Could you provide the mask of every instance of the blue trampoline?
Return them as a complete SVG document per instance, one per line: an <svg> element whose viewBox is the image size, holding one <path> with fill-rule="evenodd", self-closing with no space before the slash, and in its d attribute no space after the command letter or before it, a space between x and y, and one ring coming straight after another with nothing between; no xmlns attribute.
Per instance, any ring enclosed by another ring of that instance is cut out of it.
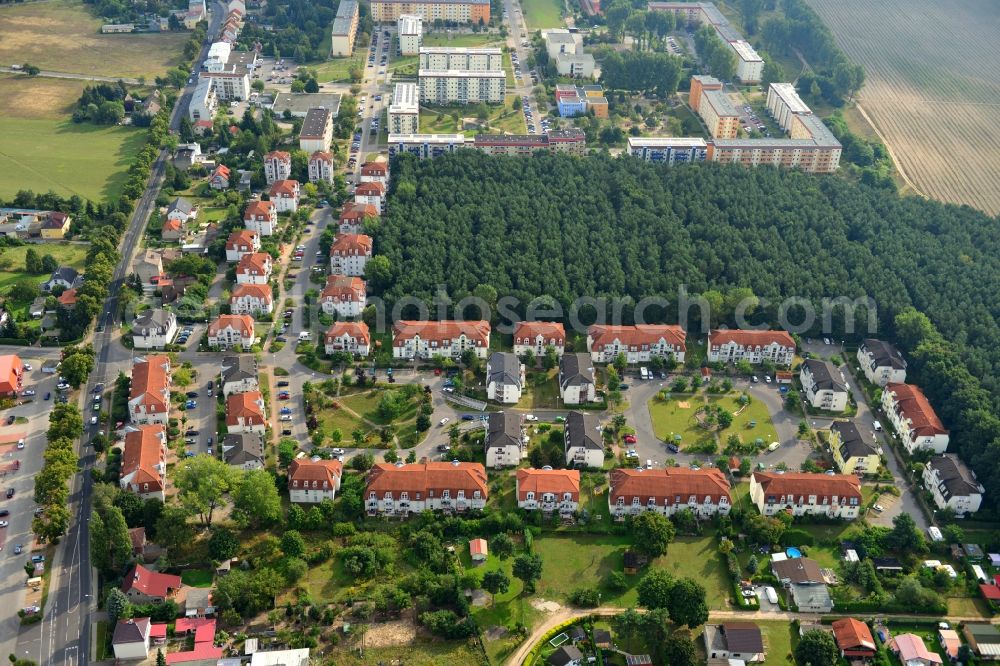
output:
<svg viewBox="0 0 1000 666"><path fill-rule="evenodd" d="M791 559L797 558L801 558L802 555L800 550L794 547L790 547L786 549L786 556Z"/></svg>

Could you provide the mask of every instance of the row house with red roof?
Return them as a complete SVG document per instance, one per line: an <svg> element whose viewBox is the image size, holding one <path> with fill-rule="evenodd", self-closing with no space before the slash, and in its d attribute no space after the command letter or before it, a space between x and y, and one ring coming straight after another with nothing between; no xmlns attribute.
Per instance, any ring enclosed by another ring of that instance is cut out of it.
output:
<svg viewBox="0 0 1000 666"><path fill-rule="evenodd" d="M907 451L911 454L919 450L929 450L936 454L945 453L949 443L949 432L945 427L921 389L917 385L898 383L887 383L882 392L882 408Z"/></svg>
<svg viewBox="0 0 1000 666"><path fill-rule="evenodd" d="M221 315L211 323L208 329L208 346L225 349L234 348L241 348L245 351L249 351L256 339L254 325L254 319L248 315L232 315Z"/></svg>
<svg viewBox="0 0 1000 666"><path fill-rule="evenodd" d="M750 498L762 515L769 516L788 511L794 516L820 516L850 520L856 519L860 514L862 499L860 480L854 475L794 472L777 473L753 472L750 481Z"/></svg>
<svg viewBox="0 0 1000 666"><path fill-rule="evenodd" d="M703 518L717 515L727 515L732 509L732 499L729 482L720 470L716 468L695 470L687 468L668 468L659 469L641 469L621 468L612 470L610 476L609 509L616 520L645 511L655 511L669 517L682 510L689 509L697 516Z"/></svg>
<svg viewBox="0 0 1000 666"><path fill-rule="evenodd" d="M368 326L363 322L343 322L337 321L326 332L324 336L325 351L328 355L338 352L347 352L357 357L368 357L371 347L371 338Z"/></svg>
<svg viewBox="0 0 1000 666"><path fill-rule="evenodd" d="M358 234L362 232L365 219L379 218L379 211L376 207L369 204L361 204L350 202L344 206L339 217L338 226L340 234Z"/></svg>
<svg viewBox="0 0 1000 666"><path fill-rule="evenodd" d="M129 430L125 436L120 475L120 485L123 490L129 490L143 499L155 498L161 501L165 500L166 476L166 444L167 440L165 426L161 424L139 425Z"/></svg>
<svg viewBox="0 0 1000 666"><path fill-rule="evenodd" d="M271 185L277 181L287 179L291 177L292 163L290 153L285 151L273 151L266 154L264 160L264 172L266 184Z"/></svg>
<svg viewBox="0 0 1000 666"><path fill-rule="evenodd" d="M302 503L315 504L327 500L333 501L337 492L340 488L343 470L342 463L338 460L326 460L318 459L297 459L290 464L288 470L288 486L291 503Z"/></svg>
<svg viewBox="0 0 1000 666"><path fill-rule="evenodd" d="M169 416L170 396L169 386L170 382L170 359L164 355L152 355L137 358L133 364L131 374L130 395L128 403L129 419L133 424L166 424Z"/></svg>
<svg viewBox="0 0 1000 666"><path fill-rule="evenodd" d="M787 331L771 330L718 329L709 331L707 356L708 362L736 363L742 361L746 361L752 364L760 364L766 361L778 366L789 367L795 357L796 343Z"/></svg>
<svg viewBox="0 0 1000 666"><path fill-rule="evenodd" d="M235 270L237 284L250 284L265 285L269 282L273 268L271 256L265 252L246 253L240 258Z"/></svg>
<svg viewBox="0 0 1000 666"><path fill-rule="evenodd" d="M387 161L383 159L373 161L364 163L361 167L359 177L359 182L364 183L374 182L379 183L388 188L389 180L389 166Z"/></svg>
<svg viewBox="0 0 1000 666"><path fill-rule="evenodd" d="M520 357L525 356L530 350L538 359L545 355L547 348L552 347L559 357L563 355L565 347L565 329L562 323L556 322L534 321L521 321L516 324L513 336L513 352Z"/></svg>
<svg viewBox="0 0 1000 666"><path fill-rule="evenodd" d="M437 356L447 358L458 359L467 350L472 350L478 358L485 359L488 353L491 328L489 322L484 320L474 321L427 321L399 320L393 324L393 358L430 360Z"/></svg>
<svg viewBox="0 0 1000 666"><path fill-rule="evenodd" d="M516 471L516 494L518 507L522 509L547 513L558 512L562 514L572 514L578 509L580 497L580 474L579 470L553 469L547 467L541 469L523 468Z"/></svg>
<svg viewBox="0 0 1000 666"><path fill-rule="evenodd" d="M361 278L342 275L330 275L323 290L320 295L319 300L322 311L327 314L335 314L344 318L359 317L366 304L366 284Z"/></svg>
<svg viewBox="0 0 1000 666"><path fill-rule="evenodd" d="M480 510L485 507L489 494L486 471L481 463L447 462L428 462L409 464L378 463L369 471L365 492L365 510L370 515L395 515L403 517L427 511L463 512L471 510Z"/></svg>
<svg viewBox="0 0 1000 666"><path fill-rule="evenodd" d="M250 391L243 393L232 393L226 399L226 425L229 433L251 433L264 434L267 426L265 407L261 391Z"/></svg>
<svg viewBox="0 0 1000 666"><path fill-rule="evenodd" d="M315 151L310 156L308 163L308 178L311 183L321 182L333 183L335 172L335 168L332 153L325 151Z"/></svg>
<svg viewBox="0 0 1000 666"><path fill-rule="evenodd" d="M359 277L364 276L366 263L373 257L373 242L370 236L362 234L338 234L330 248L330 269L332 274L339 274Z"/></svg>
<svg viewBox="0 0 1000 666"><path fill-rule="evenodd" d="M298 180L286 179L276 181L271 185L268 193L270 200L274 205L278 213L295 213L299 204L300 194L300 186Z"/></svg>
<svg viewBox="0 0 1000 666"><path fill-rule="evenodd" d="M256 317L262 315L270 314L273 309L273 298L271 286L267 284L237 284L232 291L230 298L230 310L232 314L240 315L244 314Z"/></svg>
<svg viewBox="0 0 1000 666"><path fill-rule="evenodd" d="M259 231L243 230L236 230L232 232L227 240L225 248L226 252L226 260L229 262L238 262L244 255L259 252L261 248L261 239Z"/></svg>
<svg viewBox="0 0 1000 666"><path fill-rule="evenodd" d="M362 182L355 187L354 198L355 203L374 206L380 214L384 213L386 193L386 186L379 182Z"/></svg>
<svg viewBox="0 0 1000 666"><path fill-rule="evenodd" d="M254 200L248 203L243 216L245 229L263 236L271 236L276 232L278 220L277 214L279 210L273 201Z"/></svg>
<svg viewBox="0 0 1000 666"><path fill-rule="evenodd" d="M588 330L587 345L593 362L612 363L619 353L624 354L628 364L646 363L654 357L671 358L683 364L686 352L685 331L678 325L593 325Z"/></svg>

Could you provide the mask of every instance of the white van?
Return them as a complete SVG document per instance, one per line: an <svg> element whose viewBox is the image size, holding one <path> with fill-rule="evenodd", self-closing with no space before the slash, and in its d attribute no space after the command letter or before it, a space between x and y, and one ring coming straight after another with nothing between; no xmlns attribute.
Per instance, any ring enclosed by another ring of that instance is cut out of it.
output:
<svg viewBox="0 0 1000 666"><path fill-rule="evenodd" d="M878 420L874 420L873 423L873 427L876 433L877 432L881 432L882 428L881 424Z"/></svg>
<svg viewBox="0 0 1000 666"><path fill-rule="evenodd" d="M765 589L765 595L770 603L774 604L778 604L778 597L775 589L768 585Z"/></svg>
<svg viewBox="0 0 1000 666"><path fill-rule="evenodd" d="M768 451L771 452L776 451L780 446L780 442L775 441L771 443L768 447Z"/></svg>
<svg viewBox="0 0 1000 666"><path fill-rule="evenodd" d="M311 339L311 335L310 332L306 331L301 331L298 337L299 341L307 341Z"/></svg>
<svg viewBox="0 0 1000 666"><path fill-rule="evenodd" d="M641 367L640 370L640 376L642 380L647 380L651 377L649 371L647 367Z"/></svg>

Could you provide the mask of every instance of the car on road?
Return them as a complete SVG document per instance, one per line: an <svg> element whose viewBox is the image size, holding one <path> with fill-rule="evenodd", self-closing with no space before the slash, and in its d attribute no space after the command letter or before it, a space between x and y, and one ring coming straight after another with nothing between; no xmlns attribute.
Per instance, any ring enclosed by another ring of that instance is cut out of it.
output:
<svg viewBox="0 0 1000 666"><path fill-rule="evenodd" d="M436 449L440 452L447 452L451 450L451 446L450 446L446 444L440 444Z"/></svg>
<svg viewBox="0 0 1000 666"><path fill-rule="evenodd" d="M450 420L448 417L444 417L439 421L439 425L442 426L446 425Z"/></svg>
<svg viewBox="0 0 1000 666"><path fill-rule="evenodd" d="M281 391L283 392L279 392L278 397L279 400L286 400L290 399L290 393L286 391Z"/></svg>
<svg viewBox="0 0 1000 666"><path fill-rule="evenodd" d="M5 517L10 515L10 514L9 510L3 509L5 510L0 510L0 517Z"/></svg>
<svg viewBox="0 0 1000 666"><path fill-rule="evenodd" d="M285 429L280 433L284 436L288 436L292 435L292 431L289 429Z"/></svg>
<svg viewBox="0 0 1000 666"><path fill-rule="evenodd" d="M282 407L280 411L280 414L289 414L291 413L291 409L287 407Z"/></svg>
<svg viewBox="0 0 1000 666"><path fill-rule="evenodd" d="M23 450L25 447L25 442L23 439L19 439L17 443L16 448L19 450Z"/></svg>
<svg viewBox="0 0 1000 666"><path fill-rule="evenodd" d="M619 389L624 391L629 389L629 385L624 383L623 383L619 385Z"/></svg>
<svg viewBox="0 0 1000 666"><path fill-rule="evenodd" d="M31 557L31 562L37 564L45 561L45 556L43 555L36 555Z"/></svg>
<svg viewBox="0 0 1000 666"><path fill-rule="evenodd" d="M8 521L0 520L0 528L4 528L8 527L9 524Z"/></svg>
<svg viewBox="0 0 1000 666"><path fill-rule="evenodd" d="M14 424L16 420L16 416L14 415L9 415L7 419L7 425L12 425Z"/></svg>
<svg viewBox="0 0 1000 666"><path fill-rule="evenodd" d="M679 448L676 444L672 443L667 443L666 447L669 452L674 453L678 453L680 449Z"/></svg>
<svg viewBox="0 0 1000 666"><path fill-rule="evenodd" d="M464 421L470 421L474 420L474 416L470 414L463 414L461 418Z"/></svg>
<svg viewBox="0 0 1000 666"><path fill-rule="evenodd" d="M197 407L197 402L194 400L187 400L185 404L185 408L188 409L193 409Z"/></svg>
<svg viewBox="0 0 1000 666"><path fill-rule="evenodd" d="M94 415L96 416L92 416L90 422L91 425L96 425L98 422L98 416Z"/></svg>
<svg viewBox="0 0 1000 666"><path fill-rule="evenodd" d="M14 554L21 554L23 551L23 547L21 543L15 545L14 550Z"/></svg>
<svg viewBox="0 0 1000 666"><path fill-rule="evenodd" d="M13 498L15 494L15 489L13 488L9 488L6 492L6 498L9 499Z"/></svg>
<svg viewBox="0 0 1000 666"><path fill-rule="evenodd" d="M191 398L195 398L199 397L199 393L196 391L189 391L186 393L186 397Z"/></svg>
<svg viewBox="0 0 1000 666"><path fill-rule="evenodd" d="M623 437L623 441L628 444L636 444L638 440L634 434L627 434Z"/></svg>
<svg viewBox="0 0 1000 666"><path fill-rule="evenodd" d="M768 447L768 451L771 452L776 451L779 447L780 449L780 442L775 441L771 443Z"/></svg>
<svg viewBox="0 0 1000 666"><path fill-rule="evenodd" d="M22 395L27 397L31 397L36 395L36 394L35 390L29 389L22 392Z"/></svg>
<svg viewBox="0 0 1000 666"><path fill-rule="evenodd" d="M539 421L538 417L532 414L529 414L524 417L528 421Z"/></svg>
<svg viewBox="0 0 1000 666"><path fill-rule="evenodd" d="M193 437L189 437L184 439L185 443L191 445L195 444L197 440Z"/></svg>
<svg viewBox="0 0 1000 666"><path fill-rule="evenodd" d="M751 378L752 383L757 383L759 382L759 378L755 375L754 374Z"/></svg>
<svg viewBox="0 0 1000 666"><path fill-rule="evenodd" d="M281 421L287 422L292 420L292 416L289 414L284 414L279 417L280 422Z"/></svg>
<svg viewBox="0 0 1000 666"><path fill-rule="evenodd" d="M57 390L63 391L67 390L71 387L70 386L67 382L63 381L60 381L57 385Z"/></svg>
<svg viewBox="0 0 1000 666"><path fill-rule="evenodd" d="M48 401L51 397L51 392L46 392L44 396L44 400Z"/></svg>
<svg viewBox="0 0 1000 666"><path fill-rule="evenodd" d="M281 387L288 387L290 383L286 380L282 380L277 382L277 386L280 388Z"/></svg>
<svg viewBox="0 0 1000 666"><path fill-rule="evenodd" d="M191 437L196 436L200 434L198 430L194 429L189 429L185 431L185 436Z"/></svg>
<svg viewBox="0 0 1000 666"><path fill-rule="evenodd" d="M769 384L771 383L772 379L770 375L765 375L765 382Z"/></svg>
<svg viewBox="0 0 1000 666"><path fill-rule="evenodd" d="M30 371L29 372L33 370L33 366L29 363L24 363L22 368L26 371Z"/></svg>
<svg viewBox="0 0 1000 666"><path fill-rule="evenodd" d="M880 504L876 504L872 507L876 512L880 513L884 511L884 507Z"/></svg>

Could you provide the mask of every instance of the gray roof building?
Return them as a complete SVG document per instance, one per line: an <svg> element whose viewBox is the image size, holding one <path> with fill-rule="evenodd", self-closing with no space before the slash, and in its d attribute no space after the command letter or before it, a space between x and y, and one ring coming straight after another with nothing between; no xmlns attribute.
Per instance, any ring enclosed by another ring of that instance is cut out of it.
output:
<svg viewBox="0 0 1000 666"><path fill-rule="evenodd" d="M248 379L252 379L256 380L258 376L256 358L252 355L228 355L223 358L221 375L223 384L242 381Z"/></svg>
<svg viewBox="0 0 1000 666"><path fill-rule="evenodd" d="M847 392L847 387L844 382L834 375L834 368L829 362L816 359L807 359L804 363L810 374L814 382L816 391L825 390L829 390L837 392Z"/></svg>
<svg viewBox="0 0 1000 666"><path fill-rule="evenodd" d="M512 411L490 413L485 441L485 449L506 447L511 446L520 447L522 435L522 417L519 413Z"/></svg>
<svg viewBox="0 0 1000 666"><path fill-rule="evenodd" d="M565 435L565 451L573 447L582 447L589 449L603 451L604 447L600 427L600 422L597 416L591 413L573 411L569 413L566 420Z"/></svg>
<svg viewBox="0 0 1000 666"><path fill-rule="evenodd" d="M313 108L324 108L329 110L335 117L339 111L342 95L333 93L278 93L271 107L272 111L281 117L286 109L294 116L304 118L309 110Z"/></svg>
<svg viewBox="0 0 1000 666"><path fill-rule="evenodd" d="M869 357L875 367L891 367L895 369L904 369L908 366L900 353L894 346L887 342L870 338L864 340L860 348L861 352Z"/></svg>
<svg viewBox="0 0 1000 666"><path fill-rule="evenodd" d="M504 385L515 385L521 388L521 365L520 361L516 355L510 352L494 352L489 358L487 368L487 376L486 381L487 385L494 382Z"/></svg>
<svg viewBox="0 0 1000 666"><path fill-rule="evenodd" d="M841 458L845 461L852 457L864 457L876 453L876 449L873 443L867 442L853 422L843 421L838 421L831 424L831 431L835 432L839 435L840 441L840 450Z"/></svg>
<svg viewBox="0 0 1000 666"><path fill-rule="evenodd" d="M772 562L772 569L776 577L784 584L813 585L823 584L824 580L819 565L813 560L803 557L798 557Z"/></svg>
<svg viewBox="0 0 1000 666"><path fill-rule="evenodd" d="M167 332L171 326L176 323L176 315L172 312L160 309L150 309L139 314L136 318L133 324L133 334L145 337L151 335L161 335Z"/></svg>
<svg viewBox="0 0 1000 666"><path fill-rule="evenodd" d="M961 460L956 454L947 453L942 455L933 457L928 461L927 465L936 475L939 491L946 500L953 496L961 497L984 492L983 486L979 483L974 474Z"/></svg>
<svg viewBox="0 0 1000 666"><path fill-rule="evenodd" d="M225 436L222 443L224 461L231 466L241 467L258 462L262 467L265 461L263 440L258 433L230 433Z"/></svg>
<svg viewBox="0 0 1000 666"><path fill-rule="evenodd" d="M583 658L583 654L576 646L570 645L564 645L551 654L548 659L548 663L554 666L565 666L572 664L579 663Z"/></svg>
<svg viewBox="0 0 1000 666"><path fill-rule="evenodd" d="M177 197L169 204L167 211L168 216L174 212L180 212L186 216L190 216L193 209L192 203L188 200L182 197Z"/></svg>
<svg viewBox="0 0 1000 666"><path fill-rule="evenodd" d="M559 378L560 386L564 389L569 386L581 386L594 384L594 373L593 364L590 355L585 353L568 353L563 355L560 361L560 367Z"/></svg>

